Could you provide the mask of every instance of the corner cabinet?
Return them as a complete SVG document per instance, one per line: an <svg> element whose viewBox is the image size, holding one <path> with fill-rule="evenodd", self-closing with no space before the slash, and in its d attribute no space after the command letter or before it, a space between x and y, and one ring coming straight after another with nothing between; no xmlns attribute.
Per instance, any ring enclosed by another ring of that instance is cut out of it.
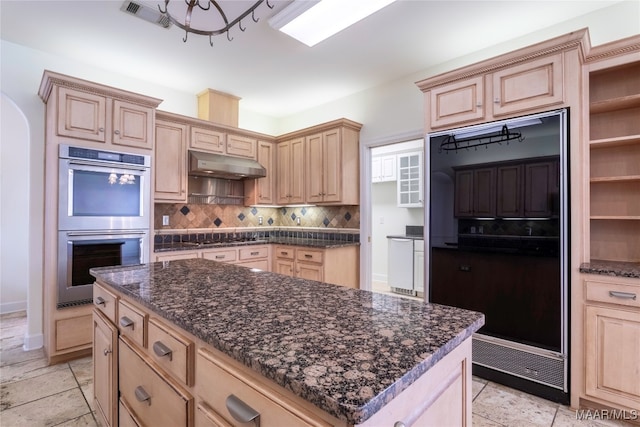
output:
<svg viewBox="0 0 640 427"><path fill-rule="evenodd" d="M297 204L304 203L322 205L359 205L359 132L362 125L346 119L340 119L284 135L278 138L278 153L277 158L278 178L277 182L278 204ZM299 155L298 151L301 146L303 150L303 162L299 162ZM301 183L301 191L296 187Z"/></svg>
<svg viewBox="0 0 640 427"><path fill-rule="evenodd" d="M276 144L265 141L257 141L257 160L266 170L266 177L252 180L245 180L245 205L258 205L262 204L269 205L274 205L276 202L276 180L274 176L276 172Z"/></svg>

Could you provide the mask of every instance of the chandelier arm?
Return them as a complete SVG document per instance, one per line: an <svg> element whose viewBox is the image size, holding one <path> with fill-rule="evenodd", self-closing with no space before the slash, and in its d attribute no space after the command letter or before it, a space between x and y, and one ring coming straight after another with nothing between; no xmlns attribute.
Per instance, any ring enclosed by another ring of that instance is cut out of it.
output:
<svg viewBox="0 0 640 427"><path fill-rule="evenodd" d="M207 6L206 8L202 6L200 0L195 0L196 5L202 10L204 11L208 11L210 8L210 2L206 2ZM189 1L187 0L186 0L184 1Z"/></svg>

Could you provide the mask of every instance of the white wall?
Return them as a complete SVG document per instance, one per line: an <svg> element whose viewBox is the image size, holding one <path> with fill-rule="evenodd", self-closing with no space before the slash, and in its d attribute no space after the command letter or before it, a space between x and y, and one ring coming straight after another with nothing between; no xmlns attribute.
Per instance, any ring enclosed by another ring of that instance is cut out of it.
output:
<svg viewBox="0 0 640 427"><path fill-rule="evenodd" d="M8 313L27 309L27 299L29 279L29 176L25 174L24 166L29 164L29 151L28 128L26 119L12 101L2 93L0 103L1 121L3 125L0 128L0 313Z"/></svg>

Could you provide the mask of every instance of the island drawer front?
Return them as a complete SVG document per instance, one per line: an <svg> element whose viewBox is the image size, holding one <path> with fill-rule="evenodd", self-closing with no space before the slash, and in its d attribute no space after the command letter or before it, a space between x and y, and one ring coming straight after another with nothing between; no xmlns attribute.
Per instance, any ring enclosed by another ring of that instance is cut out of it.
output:
<svg viewBox="0 0 640 427"><path fill-rule="evenodd" d="M196 408L196 412L195 417L196 427L233 427L233 425L216 412L208 405L204 402L200 402Z"/></svg>
<svg viewBox="0 0 640 427"><path fill-rule="evenodd" d="M316 417L300 408L296 408L287 403L273 391L260 386L237 370L220 361L214 354L202 348L198 353L197 369L196 378L204 384L217 384L216 387L200 388L200 396L213 411L235 425L248 425L237 422L230 413L226 405L227 399L231 394L260 414L260 427L279 427L283 426L292 427L303 426L330 427L329 423Z"/></svg>
<svg viewBox="0 0 640 427"><path fill-rule="evenodd" d="M116 323L116 318L117 314L116 309L118 302L118 297L101 286L96 283L93 286L93 300L94 306L106 316L111 322Z"/></svg>
<svg viewBox="0 0 640 427"><path fill-rule="evenodd" d="M292 259L291 260L295 259L295 248L294 248L290 246L276 246L275 249L275 256L278 258Z"/></svg>
<svg viewBox="0 0 640 427"><path fill-rule="evenodd" d="M202 251L202 258L222 262L232 262L236 260L236 249L231 249L230 250Z"/></svg>
<svg viewBox="0 0 640 427"><path fill-rule="evenodd" d="M585 280L586 290L586 300L594 302L600 302L619 305L636 308L640 308L640 286L636 286L623 284L594 281Z"/></svg>
<svg viewBox="0 0 640 427"><path fill-rule="evenodd" d="M239 260L248 260L260 258L267 258L269 254L268 247L264 246L256 247L239 248Z"/></svg>
<svg viewBox="0 0 640 427"><path fill-rule="evenodd" d="M118 427L141 427L142 425L140 421L136 419L135 415L132 414L130 409L126 403L120 398L119 404Z"/></svg>
<svg viewBox="0 0 640 427"><path fill-rule="evenodd" d="M166 326L155 318L150 318L148 326L148 348L147 352L154 361L163 368L175 376L175 378L187 385L193 385L194 353L194 343L190 341Z"/></svg>
<svg viewBox="0 0 640 427"><path fill-rule="evenodd" d="M321 264L323 263L323 251L313 250L301 249L297 249L297 260L299 261L316 263Z"/></svg>
<svg viewBox="0 0 640 427"><path fill-rule="evenodd" d="M118 320L117 324L121 334L126 336L132 340L141 347L146 347L146 334L147 324L146 326L147 315L123 301L121 299L118 306Z"/></svg>
<svg viewBox="0 0 640 427"><path fill-rule="evenodd" d="M141 425L152 426L192 426L193 398L178 384L165 374L161 374L152 367L127 339L121 337L119 345L119 388L121 398L130 409L132 416L138 419Z"/></svg>

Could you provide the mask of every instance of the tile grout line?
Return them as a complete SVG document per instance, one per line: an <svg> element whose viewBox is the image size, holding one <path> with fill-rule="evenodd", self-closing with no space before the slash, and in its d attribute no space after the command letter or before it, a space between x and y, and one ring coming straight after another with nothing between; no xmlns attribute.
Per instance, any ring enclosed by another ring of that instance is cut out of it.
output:
<svg viewBox="0 0 640 427"><path fill-rule="evenodd" d="M71 366L71 365L68 361L67 364L72 373L72 374L80 392L92 418L96 424L97 425L98 425L94 412L91 408L91 406L88 401L84 393L76 375L76 374ZM82 416L86 415L87 414L83 414ZM92 377L92 381L93 383L93 379Z"/></svg>

